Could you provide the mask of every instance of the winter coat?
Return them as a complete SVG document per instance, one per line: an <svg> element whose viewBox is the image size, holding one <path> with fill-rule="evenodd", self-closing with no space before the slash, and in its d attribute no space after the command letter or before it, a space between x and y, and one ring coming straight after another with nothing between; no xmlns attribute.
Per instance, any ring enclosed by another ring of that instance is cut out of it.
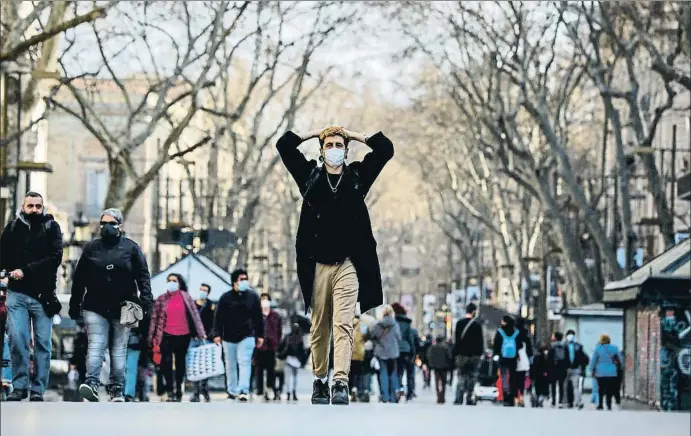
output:
<svg viewBox="0 0 691 436"><path fill-rule="evenodd" d="M571 343L567 342L565 344L567 364L567 369L578 369L584 372L589 363L589 358L584 351L583 347L580 343L574 342ZM573 347L574 357L572 361L569 350L570 345Z"/></svg>
<svg viewBox="0 0 691 436"><path fill-rule="evenodd" d="M597 344L590 361L590 371L596 378L605 377L617 377L621 365L623 365L623 357L619 350L615 345L609 344ZM618 360L619 365L616 364Z"/></svg>
<svg viewBox="0 0 691 436"><path fill-rule="evenodd" d="M276 351L280 344L282 336L282 320L280 315L275 311L271 310L267 316L264 316L264 342L258 350L265 351Z"/></svg>
<svg viewBox="0 0 691 436"><path fill-rule="evenodd" d="M151 320L148 337L148 342L150 346L160 346L166 325L167 319L167 306L172 294L167 291L156 299ZM185 306L188 323L191 334L199 338L206 338L206 334L196 304L187 291L180 291Z"/></svg>
<svg viewBox="0 0 691 436"><path fill-rule="evenodd" d="M281 360L285 360L286 358L291 356L297 358L303 367L305 365L310 354L310 350L304 346L302 334L297 337L290 334L283 339L278 348L278 356Z"/></svg>
<svg viewBox="0 0 691 436"><path fill-rule="evenodd" d="M216 304L211 302L212 301L207 300L204 304L200 305L199 303L195 302L197 308L200 314L201 321L205 331L207 335L206 339L212 342L213 338L213 325L215 312L216 308Z"/></svg>
<svg viewBox="0 0 691 436"><path fill-rule="evenodd" d="M519 333L516 338L516 349L517 353L515 358L505 358L501 356L501 352L503 343L503 338L499 331L495 334L493 351L495 356L499 356L501 364L514 365L517 363L518 357L518 351L523 347L526 342L526 338L524 336L522 331L518 329ZM507 337L511 337L516 330L516 327L505 326L499 328L503 330Z"/></svg>
<svg viewBox="0 0 691 436"><path fill-rule="evenodd" d="M351 360L356 361L364 361L366 352L365 348L365 344L367 336L368 328L366 324L358 319L354 321L353 331L354 329L353 350Z"/></svg>
<svg viewBox="0 0 691 436"><path fill-rule="evenodd" d="M94 239L85 245L74 272L70 302L70 316L79 316L80 309L94 312L108 319L119 319L121 306L126 301L130 301L140 305L145 313L145 317L150 316L153 305L153 298L150 285L150 274L146 260L139 246L134 241L122 236L113 244L106 243L100 238Z"/></svg>
<svg viewBox="0 0 691 436"><path fill-rule="evenodd" d="M242 292L231 290L222 295L217 305L214 321L214 335L221 338L224 342L238 343L247 337L264 338L264 318L261 307L260 299L255 291L249 290Z"/></svg>
<svg viewBox="0 0 691 436"><path fill-rule="evenodd" d="M399 327L401 335L401 339L399 342L399 350L401 354L407 354L414 355L416 348L416 343L414 330L411 325L412 324L412 320L404 315L396 315L395 319Z"/></svg>
<svg viewBox="0 0 691 436"><path fill-rule="evenodd" d="M24 277L20 280L9 279L8 288L13 291L19 292L37 299L39 294L56 291L57 271L62 262L63 250L63 243L61 230L59 225L51 214L43 214L33 227L27 222L22 213L18 212L15 220L10 221L4 229L0 239L0 269L9 272L18 269L22 270Z"/></svg>
<svg viewBox="0 0 691 436"><path fill-rule="evenodd" d="M446 343L437 343L432 345L427 352L428 366L431 370L451 370L454 366L452 355L452 348Z"/></svg>
<svg viewBox="0 0 691 436"><path fill-rule="evenodd" d="M363 313L383 303L383 297L380 268L370 217L365 201L367 193L386 164L394 155L393 143L380 131L367 139L367 143L372 149L361 162L354 162L345 166L341 185L351 192L343 201L349 202L348 209L352 211L354 250L349 257L356 271L360 289L358 300ZM296 240L297 273L303 297L306 314L311 305L316 267L316 254L317 248L314 242L317 238L316 232L320 215L313 205L319 201L317 190L310 189L323 182L327 175L324 167L315 171L318 166L315 160L308 161L298 149L303 140L295 133L288 131L278 141L276 146L282 161L297 184L303 198Z"/></svg>
<svg viewBox="0 0 691 436"><path fill-rule="evenodd" d="M401 340L401 334L399 326L393 317L386 316L374 325L368 336L372 339L375 344L374 355L380 359L397 359L400 355L400 351L399 344Z"/></svg>

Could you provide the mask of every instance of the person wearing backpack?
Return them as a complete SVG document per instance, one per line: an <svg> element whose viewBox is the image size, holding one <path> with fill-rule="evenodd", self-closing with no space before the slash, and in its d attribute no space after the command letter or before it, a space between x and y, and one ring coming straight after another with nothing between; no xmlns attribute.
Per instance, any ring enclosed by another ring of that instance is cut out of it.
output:
<svg viewBox="0 0 691 436"><path fill-rule="evenodd" d="M516 328L514 319L506 314L500 322L501 325L496 334L494 340L494 360L499 363L501 378L502 378L503 400L505 406L514 406L514 400L519 390L518 384L519 379L516 375L519 357L519 351L524 345L526 339L521 331Z"/></svg>
<svg viewBox="0 0 691 436"><path fill-rule="evenodd" d="M568 365L566 344L563 341L563 335L560 331L553 334L553 341L550 347L550 358L553 370L550 378L552 406L555 407L558 399L559 408L563 407L566 397L566 382Z"/></svg>
<svg viewBox="0 0 691 436"><path fill-rule="evenodd" d="M28 192L25 197L21 208L14 219L4 228L0 240L0 270L7 270L10 276L1 280L8 286L6 305L7 309L7 329L9 340L13 390L7 397L7 401L21 401L29 397L30 401L44 401L43 396L48 386L52 345L53 316L59 313L61 306L55 294L57 279L57 271L61 264L63 253L63 241L60 227L52 215L46 213L42 196L35 192ZM33 338L35 363L33 375L30 370L30 343Z"/></svg>
<svg viewBox="0 0 691 436"><path fill-rule="evenodd" d="M306 312L311 309L311 326L310 343L314 376L312 404L350 404L348 384L353 342L353 319L358 301L362 313L383 304L382 280L374 236L365 197L387 162L393 158L394 148L390 139L380 132L369 137L337 126L327 128L300 135L288 130L278 141L276 147L283 163L297 184L302 196L302 204L296 239L297 272ZM373 149L359 162L346 163L351 140L362 143ZM303 142L313 138L319 138L319 161L306 159L298 148ZM334 366L333 387L330 393L328 380L329 368L329 348L332 332L334 343Z"/></svg>

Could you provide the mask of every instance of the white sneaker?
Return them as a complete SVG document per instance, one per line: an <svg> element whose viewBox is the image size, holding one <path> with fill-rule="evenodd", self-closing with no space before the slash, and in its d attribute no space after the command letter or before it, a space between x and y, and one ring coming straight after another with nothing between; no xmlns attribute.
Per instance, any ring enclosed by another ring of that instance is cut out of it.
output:
<svg viewBox="0 0 691 436"><path fill-rule="evenodd" d="M249 397L248 394L244 393L240 393L237 397L237 400L240 402L247 402L249 401Z"/></svg>

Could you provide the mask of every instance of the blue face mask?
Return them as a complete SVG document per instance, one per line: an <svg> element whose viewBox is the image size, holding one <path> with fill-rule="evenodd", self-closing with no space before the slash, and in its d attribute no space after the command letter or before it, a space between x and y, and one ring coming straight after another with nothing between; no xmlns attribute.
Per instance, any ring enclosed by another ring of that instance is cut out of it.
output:
<svg viewBox="0 0 691 436"><path fill-rule="evenodd" d="M208 293L204 291L200 291L199 298L202 300L206 300L208 297Z"/></svg>
<svg viewBox="0 0 691 436"><path fill-rule="evenodd" d="M179 283L170 281L172 282L167 282L166 289L169 292L175 292L179 290Z"/></svg>
<svg viewBox="0 0 691 436"><path fill-rule="evenodd" d="M237 287L238 291L243 292L244 292L250 289L250 284L248 280L243 280L238 282L238 286Z"/></svg>

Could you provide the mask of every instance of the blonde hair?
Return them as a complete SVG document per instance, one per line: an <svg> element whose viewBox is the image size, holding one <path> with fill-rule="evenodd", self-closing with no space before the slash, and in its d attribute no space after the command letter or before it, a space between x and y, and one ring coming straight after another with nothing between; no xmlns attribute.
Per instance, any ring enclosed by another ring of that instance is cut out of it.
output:
<svg viewBox="0 0 691 436"><path fill-rule="evenodd" d="M610 344L611 342L611 341L610 337L606 334L601 334L599 341L600 344Z"/></svg>
<svg viewBox="0 0 691 436"><path fill-rule="evenodd" d="M384 317L389 316L393 316L394 311L391 305L385 305L383 306L382 315Z"/></svg>
<svg viewBox="0 0 691 436"><path fill-rule="evenodd" d="M337 126L330 126L325 129L321 132L319 136L319 140L320 146L323 146L325 138L331 136L339 136L344 139L344 143L347 147L349 140L349 138L345 131L343 127Z"/></svg>

